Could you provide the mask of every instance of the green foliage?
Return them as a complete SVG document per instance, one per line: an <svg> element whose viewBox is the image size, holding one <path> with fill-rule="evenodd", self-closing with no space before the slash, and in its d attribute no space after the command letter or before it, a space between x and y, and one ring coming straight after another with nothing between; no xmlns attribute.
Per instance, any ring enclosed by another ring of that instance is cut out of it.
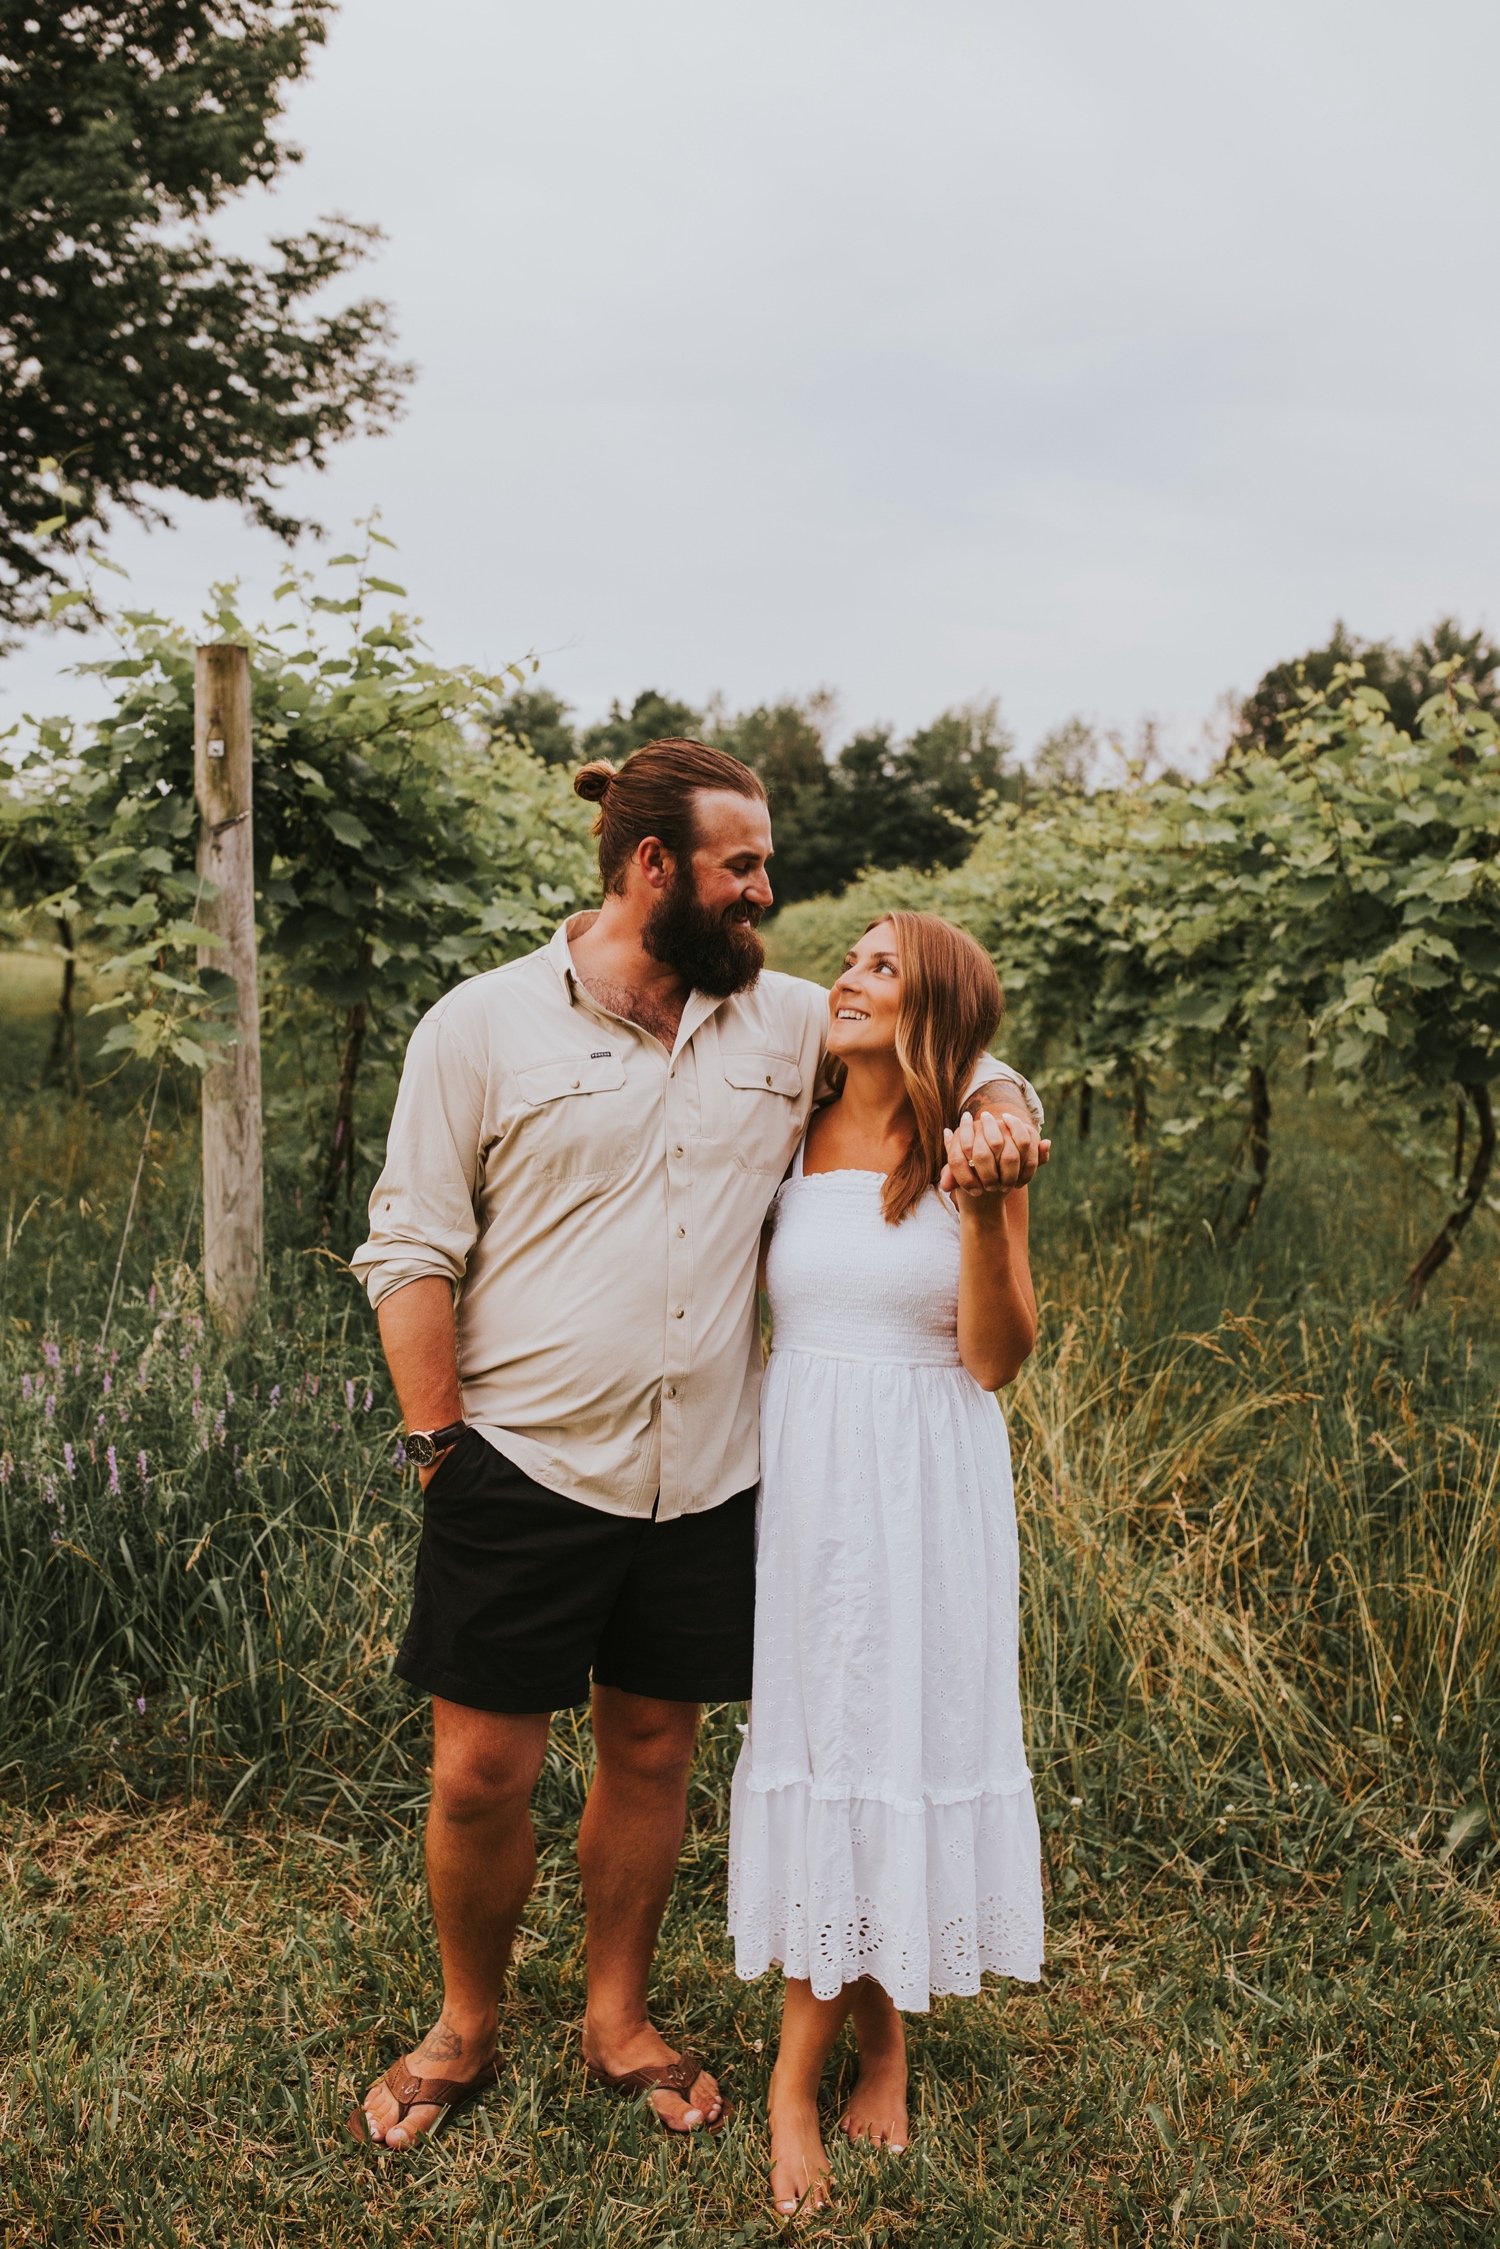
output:
<svg viewBox="0 0 1500 2249"><path fill-rule="evenodd" d="M9 375L0 398L0 621L23 622L43 613L59 575L47 542L67 515L102 524L112 504L150 520L156 494L238 499L258 520L284 533L299 527L274 506L274 473L293 464L319 463L342 437L388 426L409 371L387 357L388 310L369 298L317 315L308 303L367 255L376 231L339 219L277 243L267 265L217 249L202 223L245 188L269 186L296 153L276 136L286 91L304 76L333 14L330 0L99 0L85 8L7 8L0 92L0 134L9 155L0 184L0 266L7 279L2 348ZM72 496L61 509L47 463L64 462Z"/></svg>
<svg viewBox="0 0 1500 2249"><path fill-rule="evenodd" d="M548 690L537 687L517 689L489 718L489 731L511 741L519 742L548 765L572 768L581 762L577 734L570 721L570 707Z"/></svg>
<svg viewBox="0 0 1500 2249"><path fill-rule="evenodd" d="M1415 732L1433 674L1441 667L1451 668L1447 675L1466 680L1481 706L1500 715L1500 649L1483 630L1466 631L1453 619L1441 619L1428 635L1404 647L1389 641L1361 640L1338 621L1326 646L1270 668L1240 708L1235 731L1236 745L1275 752L1286 747L1311 694L1339 694L1355 676L1383 695L1393 724L1403 733Z"/></svg>
<svg viewBox="0 0 1500 2249"><path fill-rule="evenodd" d="M391 606L403 590L374 572L376 549L390 546L372 527L363 553L334 558L348 592L320 594L309 580L289 574L278 596L293 613L269 632L246 626L226 589L199 636L237 640L251 648L255 773L254 848L268 1037L299 1035L321 1012L339 1026L333 1172L346 1179L353 1080L366 1046L389 1054L424 1008L460 977L533 947L593 885L585 818L562 776L512 740L479 737L471 722L493 712L509 681L433 664L409 621ZM123 620L121 653L91 668L117 684L118 703L95 727L44 726L9 811L18 865L47 866L64 877L51 898L28 892L31 909L63 915L113 950L104 967L120 1019L107 1045L201 1066L220 1030L218 978L198 966L197 814L193 795L193 637L155 617L133 612Z"/></svg>
<svg viewBox="0 0 1500 2249"><path fill-rule="evenodd" d="M628 711L617 701L612 703L609 718L586 729L579 738L580 760L603 758L620 764L634 751L654 740L667 737L700 738L704 722L701 714L689 706L650 688L636 695Z"/></svg>
<svg viewBox="0 0 1500 2249"><path fill-rule="evenodd" d="M1011 1004L1010 1047L1056 1088L1128 1089L1137 1132L1168 1150L1223 1147L1215 1128L1254 1092L1258 1122L1240 1136L1254 1194L1264 1181L1267 1079L1279 1063L1324 1055L1344 1093L1399 1119L1432 1176L1433 1126L1458 1087L1478 1089L1481 1108L1500 1065L1500 729L1452 658L1437 667L1414 732L1403 732L1355 665L1335 673L1325 694L1306 696L1282 752L1244 751L1202 785L1166 780L1088 797L1062 794L993 815L963 866L947 874L867 876L847 896L791 910L778 925L779 961L827 977L866 918L903 903L946 914L972 930L996 958ZM1147 1092L1167 1097L1149 1129Z"/></svg>

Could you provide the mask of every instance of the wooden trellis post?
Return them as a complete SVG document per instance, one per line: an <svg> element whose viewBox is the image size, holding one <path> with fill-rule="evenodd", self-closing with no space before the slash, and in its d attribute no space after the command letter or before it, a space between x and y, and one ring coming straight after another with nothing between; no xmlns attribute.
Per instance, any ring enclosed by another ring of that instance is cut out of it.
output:
<svg viewBox="0 0 1500 2249"><path fill-rule="evenodd" d="M194 733L195 790L200 819L197 871L214 893L200 898L198 919L223 942L199 949L199 966L229 973L235 986L235 1044L216 1053L202 1079L204 1281L207 1306L231 1330L242 1324L254 1300L263 1264L262 1116L252 825L251 697L248 651L222 642L196 649Z"/></svg>

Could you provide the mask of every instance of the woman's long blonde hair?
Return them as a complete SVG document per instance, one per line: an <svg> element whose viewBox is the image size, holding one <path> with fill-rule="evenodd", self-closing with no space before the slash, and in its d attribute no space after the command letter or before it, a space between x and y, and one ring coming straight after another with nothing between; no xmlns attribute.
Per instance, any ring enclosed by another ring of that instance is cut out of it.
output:
<svg viewBox="0 0 1500 2249"><path fill-rule="evenodd" d="M957 1123L971 1071L1000 1025L1005 1002L997 973L987 953L970 934L934 914L900 910L874 917L861 934L887 923L893 928L901 990L894 1045L917 1127L906 1158L888 1175L883 1192L883 1215L888 1223L898 1224L936 1183L947 1157L942 1130ZM844 1063L830 1056L826 1065L826 1079L834 1094L841 1092L847 1072Z"/></svg>

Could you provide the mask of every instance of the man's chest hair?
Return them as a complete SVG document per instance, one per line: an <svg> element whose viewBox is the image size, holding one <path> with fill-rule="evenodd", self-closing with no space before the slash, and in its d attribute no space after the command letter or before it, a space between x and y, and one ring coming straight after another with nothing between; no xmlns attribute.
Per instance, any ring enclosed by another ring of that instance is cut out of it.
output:
<svg viewBox="0 0 1500 2249"><path fill-rule="evenodd" d="M670 1049L674 1046L686 1001L659 1002L628 988L607 983L595 978L585 978L586 988L599 1005L611 1013L633 1023Z"/></svg>

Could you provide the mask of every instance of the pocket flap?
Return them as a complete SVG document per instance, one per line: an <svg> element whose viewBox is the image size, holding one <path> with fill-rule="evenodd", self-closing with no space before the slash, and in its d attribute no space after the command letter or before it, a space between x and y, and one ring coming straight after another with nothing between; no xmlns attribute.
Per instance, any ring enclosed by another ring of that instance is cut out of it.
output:
<svg viewBox="0 0 1500 2249"><path fill-rule="evenodd" d="M769 1091L795 1098L801 1094L803 1081L800 1064L775 1054L724 1054L722 1061L725 1080L730 1085L747 1090Z"/></svg>
<svg viewBox="0 0 1500 2249"><path fill-rule="evenodd" d="M593 1056L575 1055L519 1069L515 1074L517 1087L522 1099L533 1107L569 1096L620 1089L625 1083L624 1063L615 1055Z"/></svg>

